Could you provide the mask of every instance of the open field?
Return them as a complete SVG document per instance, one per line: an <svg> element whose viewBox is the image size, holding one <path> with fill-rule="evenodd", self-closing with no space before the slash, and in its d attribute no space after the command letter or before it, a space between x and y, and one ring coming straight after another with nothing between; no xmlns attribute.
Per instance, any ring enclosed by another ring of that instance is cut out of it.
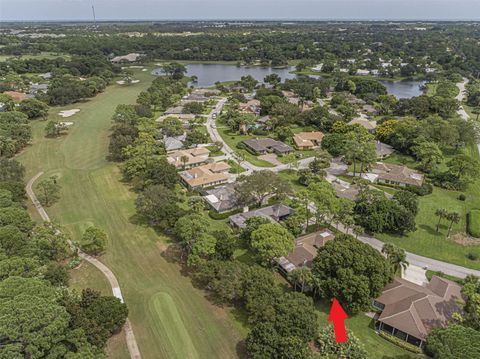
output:
<svg viewBox="0 0 480 359"><path fill-rule="evenodd" d="M57 119L59 110L74 108L82 110L70 119L75 122L67 136L57 139L45 139L44 131L45 122L33 122L33 144L17 158L26 165L28 179L43 169L45 176L55 174L59 176L62 187L61 200L47 210L52 218L63 226L77 241L85 228L92 224L103 228L109 236L106 254L99 259L110 267L119 280L129 311L129 315L143 358L233 358L237 356L236 345L241 338L225 311L214 306L206 300L203 292L194 288L188 277L182 275L179 266L168 256L166 238L160 236L151 229L133 224L135 195L120 180L121 176L117 165L106 161L110 120L116 105L124 103L134 103L139 92L145 89L153 78L146 73L138 71L135 75L141 82L130 86L109 86L107 90L90 101L65 107L52 109L50 117ZM124 336L112 338L113 344L107 349L112 358L123 357ZM101 287L103 278L93 274L83 273L84 278L76 278L77 284L84 280L85 285Z"/></svg>
<svg viewBox="0 0 480 359"><path fill-rule="evenodd" d="M0 55L0 62L2 62L7 60L11 58L30 59L54 59L60 57L66 59L70 59L70 55L63 54L59 54L48 52L41 52L43 53L28 55L15 56L11 55Z"/></svg>

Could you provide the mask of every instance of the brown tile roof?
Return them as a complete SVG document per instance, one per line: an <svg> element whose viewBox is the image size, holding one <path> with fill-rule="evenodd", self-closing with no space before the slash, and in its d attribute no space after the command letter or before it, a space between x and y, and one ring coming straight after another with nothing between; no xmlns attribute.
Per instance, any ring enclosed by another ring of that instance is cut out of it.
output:
<svg viewBox="0 0 480 359"><path fill-rule="evenodd" d="M354 119L353 119L347 124L352 125L359 125L363 127L369 131L375 130L377 125L376 121L370 121L366 119L360 118L356 118Z"/></svg>
<svg viewBox="0 0 480 359"><path fill-rule="evenodd" d="M425 177L421 174L405 166L398 165L394 164L377 162L372 168L372 172L377 175L379 179L398 182L401 183L414 186L422 186Z"/></svg>
<svg viewBox="0 0 480 359"><path fill-rule="evenodd" d="M386 286L381 296L375 300L385 305L385 307L378 320L408 334L420 339L424 339L432 329L446 326L453 318L453 314L461 311L456 302L462 299L461 288L458 284L436 276L433 276L429 284L425 287L413 283L400 278L395 278L394 281Z"/></svg>
<svg viewBox="0 0 480 359"><path fill-rule="evenodd" d="M220 182L224 182L228 180L229 176L225 172L229 170L230 166L224 162L219 162L217 163L212 163L197 167L181 172L180 171L180 175L185 182L192 188L209 186Z"/></svg>
<svg viewBox="0 0 480 359"><path fill-rule="evenodd" d="M168 162L174 165L178 168L183 167L182 157L184 156L188 158L188 160L185 164L186 166L190 166L202 163L208 161L210 151L206 148L202 147L196 148L183 150L179 150L168 154L167 157Z"/></svg>
<svg viewBox="0 0 480 359"><path fill-rule="evenodd" d="M20 102L24 100L28 97L28 95L24 93L15 91L6 91L2 94L8 95L16 102Z"/></svg>
<svg viewBox="0 0 480 359"><path fill-rule="evenodd" d="M285 143L268 138L263 138L259 139L244 140L243 143L250 148L256 152L262 152L272 150L279 153L287 153L293 151L293 149Z"/></svg>
<svg viewBox="0 0 480 359"><path fill-rule="evenodd" d="M321 132L317 131L314 131L310 132L302 132L298 133L293 136L293 139L297 147L312 147L320 144L324 136L325 135Z"/></svg>
<svg viewBox="0 0 480 359"><path fill-rule="evenodd" d="M304 266L311 267L313 259L316 257L319 248L323 247L327 242L333 240L336 236L328 229L323 229L313 233L307 234L296 239L295 243L295 247L293 251L285 257L290 264L289 268L300 267ZM290 266L292 265L295 267Z"/></svg>

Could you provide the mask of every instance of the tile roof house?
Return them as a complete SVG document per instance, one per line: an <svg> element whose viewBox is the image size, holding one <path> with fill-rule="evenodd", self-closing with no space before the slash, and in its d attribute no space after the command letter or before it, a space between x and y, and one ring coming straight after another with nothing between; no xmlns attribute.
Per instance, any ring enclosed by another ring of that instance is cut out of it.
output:
<svg viewBox="0 0 480 359"><path fill-rule="evenodd" d="M387 157L393 153L395 151L393 147L387 144L377 141L376 146L376 150L377 158L382 159L386 158Z"/></svg>
<svg viewBox="0 0 480 359"><path fill-rule="evenodd" d="M238 195L235 189L234 184L228 184L211 189L204 191L203 197L205 200L216 212L221 213L227 212L232 210L238 208Z"/></svg>
<svg viewBox="0 0 480 359"><path fill-rule="evenodd" d="M166 118L171 117L177 118L179 120L185 124L183 125L187 125L189 122L190 121L195 119L197 115L193 114L166 114L157 118L156 121L157 122L162 123Z"/></svg>
<svg viewBox="0 0 480 359"><path fill-rule="evenodd" d="M446 326L453 318L453 314L461 311L457 303L462 298L460 285L448 280L434 276L426 286L421 286L400 278L396 278L384 288L382 295L374 300L373 304L381 313L376 320L376 327L414 345L422 347L427 336L433 329Z"/></svg>
<svg viewBox="0 0 480 359"><path fill-rule="evenodd" d="M348 124L349 125L359 125L363 127L370 133L375 133L377 124L376 121L370 121L364 118L354 118L356 119L352 119Z"/></svg>
<svg viewBox="0 0 480 359"><path fill-rule="evenodd" d="M211 163L196 167L190 169L179 173L181 178L188 187L192 189L208 187L216 185L221 184L227 183L230 178L228 173L230 166L225 162L218 162L214 163Z"/></svg>
<svg viewBox="0 0 480 359"><path fill-rule="evenodd" d="M424 179L423 175L405 166L387 163L377 162L372 167L369 174L376 182L395 185L404 187L409 186L415 186L419 187L423 185Z"/></svg>
<svg viewBox="0 0 480 359"><path fill-rule="evenodd" d="M21 92L13 91L6 91L2 93L9 96L16 102L20 102L30 97L26 94Z"/></svg>
<svg viewBox="0 0 480 359"><path fill-rule="evenodd" d="M291 147L280 141L278 141L268 138L263 138L261 139L254 139L242 141L243 144L252 152L256 154L265 154L270 152L274 152L279 155L287 154L293 152L293 150Z"/></svg>
<svg viewBox="0 0 480 359"><path fill-rule="evenodd" d="M182 134L184 135L178 136L171 136L173 137L164 136L163 140L164 146L167 152L169 152L182 149L184 146L184 142L186 138L186 133Z"/></svg>
<svg viewBox="0 0 480 359"><path fill-rule="evenodd" d="M312 148L320 146L324 135L322 132L317 131L313 131L311 132L301 132L294 135L293 138L295 145L299 150L305 150L312 149Z"/></svg>
<svg viewBox="0 0 480 359"><path fill-rule="evenodd" d="M293 251L285 257L281 257L277 259L277 262L284 273L286 274L297 268L304 267L311 268L313 260L317 255L318 249L324 246L329 241L335 239L335 234L328 229L323 229L316 232L304 235L295 240L295 246Z"/></svg>
<svg viewBox="0 0 480 359"><path fill-rule="evenodd" d="M232 226L236 228L242 229L246 227L246 222L249 218L256 217L261 217L266 218L273 223L277 223L285 219L293 213L293 209L286 205L280 203L274 205L246 212L233 215L229 217L229 221Z"/></svg>
<svg viewBox="0 0 480 359"><path fill-rule="evenodd" d="M260 113L260 101L255 99L252 99L245 103L241 103L239 104L239 108L240 112L250 114L259 115Z"/></svg>
<svg viewBox="0 0 480 359"><path fill-rule="evenodd" d="M169 163L174 165L177 168L184 168L186 169L198 166L202 164L206 163L209 158L210 151L206 148L202 147L198 147L196 148L176 151L168 154L167 159ZM182 157L187 161L183 162Z"/></svg>
<svg viewBox="0 0 480 359"><path fill-rule="evenodd" d="M182 101L186 103L191 102L198 102L202 103L208 101L209 98L202 94L196 94L192 93L187 95L182 98Z"/></svg>

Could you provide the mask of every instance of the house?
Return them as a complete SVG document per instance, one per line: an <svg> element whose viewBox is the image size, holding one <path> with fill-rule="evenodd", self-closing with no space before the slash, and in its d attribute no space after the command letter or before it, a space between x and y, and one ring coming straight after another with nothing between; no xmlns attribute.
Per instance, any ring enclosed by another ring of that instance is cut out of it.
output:
<svg viewBox="0 0 480 359"><path fill-rule="evenodd" d="M293 138L295 145L299 150L306 150L321 146L320 145L324 136L323 132L315 131L310 132L301 132L294 135Z"/></svg>
<svg viewBox="0 0 480 359"><path fill-rule="evenodd" d="M141 54L137 53L129 53L129 54L121 56L117 56L111 59L111 62L114 63L133 63L139 61L142 56Z"/></svg>
<svg viewBox="0 0 480 359"><path fill-rule="evenodd" d="M360 191L357 185L348 183L348 182L343 181L339 180L335 180L331 183L335 191L336 196L339 198L348 199L353 201L357 201L356 200Z"/></svg>
<svg viewBox="0 0 480 359"><path fill-rule="evenodd" d="M163 142L166 150L168 152L179 150L183 148L184 146L184 142L186 138L186 133L185 133L180 136L171 136L173 137L164 136Z"/></svg>
<svg viewBox="0 0 480 359"><path fill-rule="evenodd" d="M400 186L404 187L409 186L414 186L419 187L423 185L424 179L423 175L405 166L387 163L378 162L373 165L369 174L367 174L367 178L375 182L388 184Z"/></svg>
<svg viewBox="0 0 480 359"><path fill-rule="evenodd" d="M382 160L386 158L392 154L395 151L393 147L387 144L377 141L376 144L376 150L377 158Z"/></svg>
<svg viewBox="0 0 480 359"><path fill-rule="evenodd" d="M234 184L228 184L211 189L204 191L203 197L212 209L219 213L227 212L238 208L238 195L235 189Z"/></svg>
<svg viewBox="0 0 480 359"><path fill-rule="evenodd" d="M184 125L190 124L188 123L196 118L196 115L194 114L171 114L169 115L163 115L157 118L156 121L157 122L162 123L166 118L171 117L177 118L179 120L184 123Z"/></svg>
<svg viewBox="0 0 480 359"><path fill-rule="evenodd" d="M335 234L328 229L323 229L316 232L304 235L295 240L295 246L293 251L285 257L281 257L276 260L279 266L284 273L287 274L295 269L303 267L311 268L313 260L317 255L318 249L324 246L329 241L335 239Z"/></svg>
<svg viewBox="0 0 480 359"><path fill-rule="evenodd" d="M396 278L384 288L383 293L373 301L373 306L380 311L375 324L377 329L388 333L415 346L423 347L426 337L433 329L446 326L453 318L454 313L461 311L457 302L462 299L461 288L458 284L434 275L426 286L421 286L400 278Z"/></svg>
<svg viewBox="0 0 480 359"><path fill-rule="evenodd" d="M9 96L16 102L20 102L30 97L30 96L24 93L15 91L6 91L2 93Z"/></svg>
<svg viewBox="0 0 480 359"><path fill-rule="evenodd" d="M30 86L29 93L33 95L35 95L38 93L45 93L48 91L49 85L47 84L39 84L35 83Z"/></svg>
<svg viewBox="0 0 480 359"><path fill-rule="evenodd" d="M368 119L359 117L359 118L352 119L348 124L349 125L359 125L365 128L368 132L372 134L376 132L376 128L377 124L376 121L369 121Z"/></svg>
<svg viewBox="0 0 480 359"><path fill-rule="evenodd" d="M369 115L376 115L380 112L372 105L366 104L362 107L362 112Z"/></svg>
<svg viewBox="0 0 480 359"><path fill-rule="evenodd" d="M260 115L260 101L255 99L251 99L253 100L250 100L245 103L241 103L239 104L239 108L240 112L248 114Z"/></svg>
<svg viewBox="0 0 480 359"><path fill-rule="evenodd" d="M176 107L171 107L167 109L164 113L166 115L173 115L182 114L183 112L183 106L174 106Z"/></svg>
<svg viewBox="0 0 480 359"><path fill-rule="evenodd" d="M242 142L247 148L249 150L255 154L264 154L273 152L279 155L284 155L293 152L293 150L291 147L280 141L278 141L268 138L264 138L262 139L254 139L242 141Z"/></svg>
<svg viewBox="0 0 480 359"><path fill-rule="evenodd" d="M356 72L357 75L361 75L365 76L370 74L370 71L366 69L358 69Z"/></svg>
<svg viewBox="0 0 480 359"><path fill-rule="evenodd" d="M183 97L182 100L184 103L193 102L198 102L203 103L207 101L208 101L209 98L202 94L198 94L192 93Z"/></svg>
<svg viewBox="0 0 480 359"><path fill-rule="evenodd" d="M176 151L171 153L167 155L167 159L169 163L174 165L177 168L182 168L186 169L198 166L206 163L209 158L210 151L206 148L202 147L198 147L196 148Z"/></svg>
<svg viewBox="0 0 480 359"><path fill-rule="evenodd" d="M246 222L249 218L256 217L261 217L265 218L269 220L273 223L277 223L284 220L293 213L293 209L290 207L281 203L247 212L246 212L233 215L229 217L229 221L232 227L242 229L246 227Z"/></svg>
<svg viewBox="0 0 480 359"><path fill-rule="evenodd" d="M228 173L230 166L225 162L219 162L215 163L211 163L196 167L190 169L179 173L180 177L187 186L192 189L208 187L216 185L221 184L227 183L230 177Z"/></svg>

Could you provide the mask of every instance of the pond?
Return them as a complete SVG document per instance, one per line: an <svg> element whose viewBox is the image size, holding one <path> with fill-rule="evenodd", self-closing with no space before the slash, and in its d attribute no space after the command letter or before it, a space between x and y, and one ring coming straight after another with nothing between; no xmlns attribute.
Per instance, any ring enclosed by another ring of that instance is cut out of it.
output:
<svg viewBox="0 0 480 359"><path fill-rule="evenodd" d="M425 84L425 81L407 80L401 81L380 81L387 89L388 93L394 95L397 99L417 97L423 94L422 86Z"/></svg>
<svg viewBox="0 0 480 359"><path fill-rule="evenodd" d="M187 70L187 76L197 76L198 80L199 81L189 84L195 87L211 87L215 85L215 82L238 81L243 76L250 75L260 82L269 74L276 74L280 76L282 80L294 78L297 76L289 72L296 70L294 67L277 68L256 66L240 66L224 64L190 64L186 66ZM151 74L157 75L161 75L163 74L161 69L154 69Z"/></svg>

